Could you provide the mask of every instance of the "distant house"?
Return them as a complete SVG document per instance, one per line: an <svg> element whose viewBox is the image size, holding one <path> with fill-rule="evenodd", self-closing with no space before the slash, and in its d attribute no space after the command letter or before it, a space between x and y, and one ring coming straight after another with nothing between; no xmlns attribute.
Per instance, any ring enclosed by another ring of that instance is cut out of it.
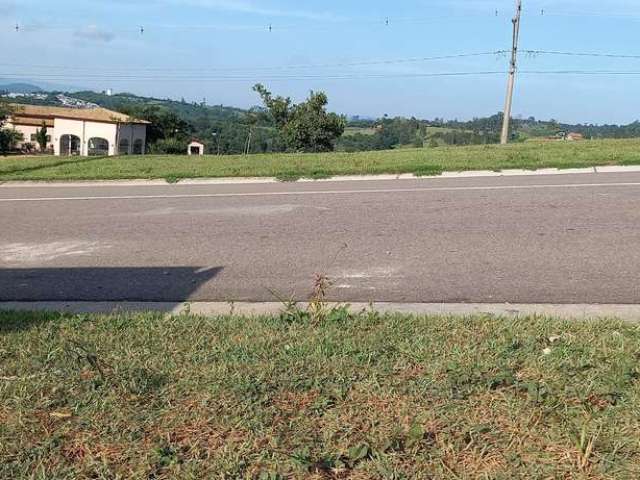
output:
<svg viewBox="0 0 640 480"><path fill-rule="evenodd" d="M579 133L571 132L573 133L568 133L565 137L566 142L567 141L580 141L585 140L585 138L583 134Z"/></svg>
<svg viewBox="0 0 640 480"><path fill-rule="evenodd" d="M192 139L188 146L188 155L191 156L191 155L200 156L204 155L205 151L205 147L204 143L203 143L197 139Z"/></svg>
<svg viewBox="0 0 640 480"><path fill-rule="evenodd" d="M72 155L86 156L95 155L133 155L144 154L146 147L146 129L149 122L135 119L127 115L102 108L71 108L24 105L11 105L16 109L7 122L8 126L22 133L24 138L19 147L25 150L37 148L36 133L44 124L47 128L47 146L57 155L67 156Z"/></svg>

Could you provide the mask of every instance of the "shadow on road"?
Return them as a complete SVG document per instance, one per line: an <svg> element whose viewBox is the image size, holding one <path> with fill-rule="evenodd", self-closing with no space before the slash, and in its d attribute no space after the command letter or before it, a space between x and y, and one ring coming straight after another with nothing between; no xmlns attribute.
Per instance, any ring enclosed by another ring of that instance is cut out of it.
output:
<svg viewBox="0 0 640 480"><path fill-rule="evenodd" d="M78 301L101 302L115 301L150 302L174 302L178 304L187 301L203 285L213 279L222 271L223 267L202 268L196 267L138 267L104 268L93 267L89 268L48 268L26 269L0 269L0 301Z"/></svg>

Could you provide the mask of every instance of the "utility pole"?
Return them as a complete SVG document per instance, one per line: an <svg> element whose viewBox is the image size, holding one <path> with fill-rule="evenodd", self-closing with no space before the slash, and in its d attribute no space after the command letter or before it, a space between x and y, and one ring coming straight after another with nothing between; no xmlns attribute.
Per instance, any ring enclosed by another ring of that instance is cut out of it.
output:
<svg viewBox="0 0 640 480"><path fill-rule="evenodd" d="M510 121L511 117L513 97L515 82L515 78L517 67L517 59L519 40L520 26L522 7L522 0L516 0L516 16L512 19L513 27L513 33L512 52L510 64L506 99L504 112L503 125L501 137L501 144L506 145L509 140Z"/></svg>

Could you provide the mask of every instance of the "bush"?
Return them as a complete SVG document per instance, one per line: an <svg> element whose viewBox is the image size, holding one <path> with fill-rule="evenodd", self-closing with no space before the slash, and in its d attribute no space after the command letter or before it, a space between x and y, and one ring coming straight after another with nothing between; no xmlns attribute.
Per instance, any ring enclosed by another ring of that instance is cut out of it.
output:
<svg viewBox="0 0 640 480"><path fill-rule="evenodd" d="M187 154L188 146L187 141L175 138L168 138L159 140L151 146L151 153L158 154L183 155Z"/></svg>
<svg viewBox="0 0 640 480"><path fill-rule="evenodd" d="M7 153L11 151L16 149L17 143L23 140L23 134L15 130L7 128L2 128L4 129L0 129L0 153Z"/></svg>

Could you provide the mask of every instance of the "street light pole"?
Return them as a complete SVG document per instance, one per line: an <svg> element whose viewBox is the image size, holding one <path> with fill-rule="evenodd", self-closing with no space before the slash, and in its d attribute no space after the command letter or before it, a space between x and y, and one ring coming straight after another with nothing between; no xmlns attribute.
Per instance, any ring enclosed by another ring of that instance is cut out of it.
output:
<svg viewBox="0 0 640 480"><path fill-rule="evenodd" d="M220 154L220 138L218 132L213 132L212 136L213 135L216 139L217 143L217 156L221 155Z"/></svg>

